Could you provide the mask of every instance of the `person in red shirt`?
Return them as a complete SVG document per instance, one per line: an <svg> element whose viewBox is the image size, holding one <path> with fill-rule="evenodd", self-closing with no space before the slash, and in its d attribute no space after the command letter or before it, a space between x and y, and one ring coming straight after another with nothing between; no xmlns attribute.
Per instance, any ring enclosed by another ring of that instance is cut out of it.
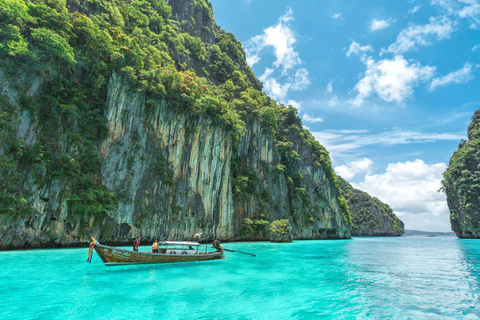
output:
<svg viewBox="0 0 480 320"><path fill-rule="evenodd" d="M139 237L135 239L133 243L133 251L138 251L138 245L139 247L141 237Z"/></svg>

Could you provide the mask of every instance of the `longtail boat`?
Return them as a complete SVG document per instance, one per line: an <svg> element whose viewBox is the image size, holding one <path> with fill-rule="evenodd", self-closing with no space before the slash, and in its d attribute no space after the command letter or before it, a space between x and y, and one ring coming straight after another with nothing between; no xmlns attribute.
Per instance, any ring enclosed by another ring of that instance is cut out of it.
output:
<svg viewBox="0 0 480 320"><path fill-rule="evenodd" d="M215 246L217 251L203 252L200 251L200 245L198 242L176 241L163 241L158 249L158 253L130 250L104 245L97 243L93 247L106 266L130 265L143 264L174 263L172 262L189 262L222 259L224 258L224 253L221 246ZM90 238L89 232L85 230L85 234Z"/></svg>

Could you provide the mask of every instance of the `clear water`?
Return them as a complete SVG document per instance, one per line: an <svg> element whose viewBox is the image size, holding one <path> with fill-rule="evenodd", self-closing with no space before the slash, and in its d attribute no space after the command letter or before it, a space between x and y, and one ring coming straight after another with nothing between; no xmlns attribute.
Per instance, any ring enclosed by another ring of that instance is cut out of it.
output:
<svg viewBox="0 0 480 320"><path fill-rule="evenodd" d="M359 238L337 241L297 241L291 244L251 243L226 243L224 247L258 254L257 258L229 252L226 260L180 264L145 266L105 267L96 253L91 264L86 263L86 249L32 250L0 253L0 319L320 319L480 319L480 241L451 238L424 238L402 237L398 238Z"/></svg>

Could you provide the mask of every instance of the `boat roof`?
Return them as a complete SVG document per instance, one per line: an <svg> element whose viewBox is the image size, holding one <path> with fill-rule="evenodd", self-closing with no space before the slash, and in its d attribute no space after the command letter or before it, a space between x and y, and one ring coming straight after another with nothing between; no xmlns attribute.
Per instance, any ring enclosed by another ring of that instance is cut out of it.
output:
<svg viewBox="0 0 480 320"><path fill-rule="evenodd" d="M199 246L201 245L197 242L179 241L165 241L161 243L163 244L170 245L184 245L195 246Z"/></svg>

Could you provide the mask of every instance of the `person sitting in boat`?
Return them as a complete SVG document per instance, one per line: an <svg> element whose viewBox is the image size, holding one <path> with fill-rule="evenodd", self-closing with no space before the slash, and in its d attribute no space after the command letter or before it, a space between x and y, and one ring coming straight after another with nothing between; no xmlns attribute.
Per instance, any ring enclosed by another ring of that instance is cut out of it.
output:
<svg viewBox="0 0 480 320"><path fill-rule="evenodd" d="M158 247L158 242L159 241L155 240L152 246L152 253L157 253L159 252Z"/></svg>
<svg viewBox="0 0 480 320"><path fill-rule="evenodd" d="M133 245L133 251L138 251L138 249L140 242L141 237L140 236L134 240Z"/></svg>

